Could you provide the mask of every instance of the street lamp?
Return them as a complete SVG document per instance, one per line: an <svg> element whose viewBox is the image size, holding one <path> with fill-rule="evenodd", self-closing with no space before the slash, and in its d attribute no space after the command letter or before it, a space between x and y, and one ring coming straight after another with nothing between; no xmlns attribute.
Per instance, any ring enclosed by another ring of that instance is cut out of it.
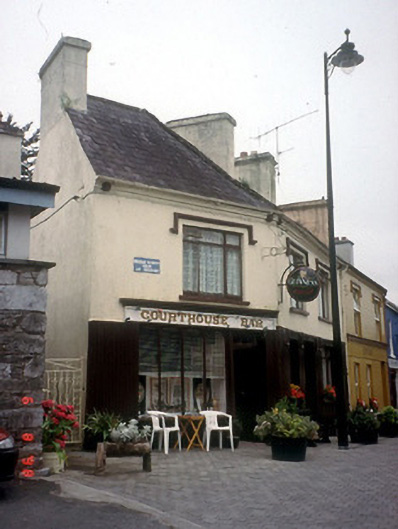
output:
<svg viewBox="0 0 398 529"><path fill-rule="evenodd" d="M333 341L333 353L331 359L332 375L336 390L336 405L338 444L339 449L348 449L348 437L347 420L348 406L347 383L347 370L344 351L341 339L339 304L338 295L337 272L334 227L332 172L330 138L329 103L329 78L332 74L336 66L349 73L358 65L362 63L364 59L355 49L355 44L349 41L350 29L345 29L346 41L334 52L330 55L324 52L324 79L325 93L326 139L327 177L327 196L328 218L329 254L331 294Z"/></svg>

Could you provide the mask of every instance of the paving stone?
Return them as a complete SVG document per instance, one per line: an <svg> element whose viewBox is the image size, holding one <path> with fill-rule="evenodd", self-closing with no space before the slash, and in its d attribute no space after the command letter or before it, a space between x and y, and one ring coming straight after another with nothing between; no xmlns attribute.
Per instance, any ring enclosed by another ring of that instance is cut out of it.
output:
<svg viewBox="0 0 398 529"><path fill-rule="evenodd" d="M398 509L396 481L398 473L398 439L381 438L378 445L353 445L349 451L338 451L335 440L329 444L307 449L307 461L300 463L272 461L270 448L260 444L242 443L237 451L213 449L210 453L193 450L186 452L171 451L168 456L156 451L152 454L152 473L142 473L140 458L108 459L106 471L101 477L87 471L87 466L94 465L94 454L78 452L70 455L70 466L64 477L103 491L111 492L120 497L131 498L160 511L178 516L205 529L257 528L282 529L293 527L340 529L381 529L394 527L398 516ZM84 461L85 471L80 470Z"/></svg>

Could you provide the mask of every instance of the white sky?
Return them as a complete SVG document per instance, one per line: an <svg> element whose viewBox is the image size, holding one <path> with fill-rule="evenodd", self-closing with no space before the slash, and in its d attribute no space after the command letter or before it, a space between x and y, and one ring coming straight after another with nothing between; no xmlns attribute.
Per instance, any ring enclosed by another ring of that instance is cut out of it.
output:
<svg viewBox="0 0 398 529"><path fill-rule="evenodd" d="M331 53L345 40L345 27L351 28L351 39L366 61L349 77L336 69L330 82L332 145L336 235L346 236L354 242L355 266L388 289L388 298L398 304L398 59L398 1L392 0L1 0L2 27L0 34L0 109L6 116L9 111L20 126L32 120L39 127L40 95L39 69L61 36L79 37L90 41L88 83L89 93L147 109L163 121L214 112L229 112L236 120L236 152L254 150L275 152L275 134L269 134L260 142L251 138L306 113L319 111L279 130L279 143L281 173L277 193L279 203L316 199L326 195L323 71L323 51Z"/></svg>

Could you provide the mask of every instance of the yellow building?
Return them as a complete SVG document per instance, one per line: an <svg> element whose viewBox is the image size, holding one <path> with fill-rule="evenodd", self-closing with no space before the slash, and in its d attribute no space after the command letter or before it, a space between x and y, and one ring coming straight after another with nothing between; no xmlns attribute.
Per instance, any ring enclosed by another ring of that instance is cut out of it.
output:
<svg viewBox="0 0 398 529"><path fill-rule="evenodd" d="M346 340L350 403L354 408L358 399L364 400L368 404L370 398L377 398L380 408L389 404L390 400L388 384L387 346L385 330L385 317L384 310L386 290L349 263L352 259L352 242L344 238L336 241L337 252L346 262L346 266L342 272L342 284L341 303L343 311L343 329Z"/></svg>

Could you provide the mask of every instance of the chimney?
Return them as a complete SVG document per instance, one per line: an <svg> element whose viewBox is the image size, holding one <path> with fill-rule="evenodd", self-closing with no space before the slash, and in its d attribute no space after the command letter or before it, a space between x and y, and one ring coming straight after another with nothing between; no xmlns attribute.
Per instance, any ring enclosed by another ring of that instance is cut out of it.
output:
<svg viewBox="0 0 398 529"><path fill-rule="evenodd" d="M7 178L15 178L20 179L21 171L21 147L23 132L18 128L13 126L7 121L2 121L2 116L0 113L0 177Z"/></svg>
<svg viewBox="0 0 398 529"><path fill-rule="evenodd" d="M66 108L71 108L83 111L87 109L87 55L91 48L90 42L81 39L70 37L62 37L40 70L39 74L41 81L41 136L43 137L46 133L58 120Z"/></svg>
<svg viewBox="0 0 398 529"><path fill-rule="evenodd" d="M354 258L353 249L354 243L345 237L336 237L335 240L336 255L354 267Z"/></svg>
<svg viewBox="0 0 398 529"><path fill-rule="evenodd" d="M276 161L270 153L257 153L257 151L251 151L250 155L243 151L240 156L235 159L235 177L241 182L248 185L252 189L274 204L276 201L275 171Z"/></svg>
<svg viewBox="0 0 398 529"><path fill-rule="evenodd" d="M170 121L166 123L166 125L192 144L214 162L227 172L229 175L234 176L234 128L237 122L227 113L218 113Z"/></svg>

